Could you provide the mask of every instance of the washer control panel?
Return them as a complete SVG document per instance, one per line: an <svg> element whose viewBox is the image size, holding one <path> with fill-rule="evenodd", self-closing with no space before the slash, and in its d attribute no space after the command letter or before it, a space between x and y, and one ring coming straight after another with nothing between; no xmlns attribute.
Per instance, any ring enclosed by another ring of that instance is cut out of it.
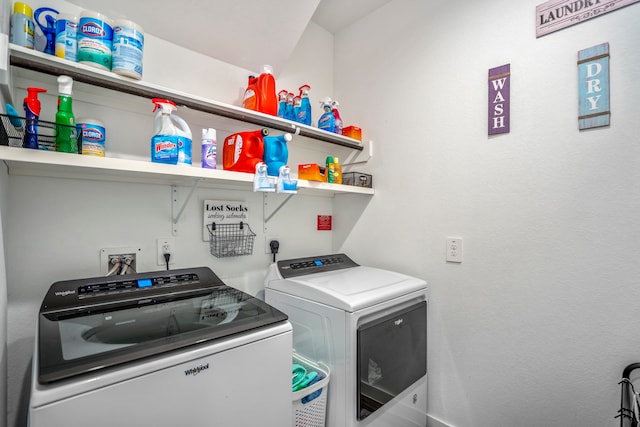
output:
<svg viewBox="0 0 640 427"><path fill-rule="evenodd" d="M333 254L314 257L309 257L278 261L277 264L280 275L284 278L288 278L311 274L350 268L359 266L345 254Z"/></svg>

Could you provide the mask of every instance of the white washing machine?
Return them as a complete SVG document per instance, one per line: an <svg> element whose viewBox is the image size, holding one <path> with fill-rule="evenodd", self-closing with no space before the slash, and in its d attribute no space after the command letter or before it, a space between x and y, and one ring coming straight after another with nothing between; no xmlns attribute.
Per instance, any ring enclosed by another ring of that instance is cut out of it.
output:
<svg viewBox="0 0 640 427"><path fill-rule="evenodd" d="M292 407L291 392L292 328L285 315L262 301L226 285L208 267L57 282L50 287L40 309L34 355L29 417L30 427L89 426L93 427L184 426L259 426L281 427L290 424Z"/></svg>
<svg viewBox="0 0 640 427"><path fill-rule="evenodd" d="M272 265L265 283L265 298L268 303L287 314L293 326L293 346L295 351L314 360L326 363L331 368L331 379L328 386L326 424L330 427L425 427L427 421L427 284L423 280L386 270L358 265L344 254L322 256L280 261Z"/></svg>

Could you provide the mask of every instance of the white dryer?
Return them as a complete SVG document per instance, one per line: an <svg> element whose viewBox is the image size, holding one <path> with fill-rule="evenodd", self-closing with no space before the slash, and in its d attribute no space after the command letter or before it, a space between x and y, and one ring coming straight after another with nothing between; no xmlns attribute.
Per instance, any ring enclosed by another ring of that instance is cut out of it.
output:
<svg viewBox="0 0 640 427"><path fill-rule="evenodd" d="M427 419L427 286L424 280L377 268L358 265L345 254L333 254L322 256L280 261L272 265L265 283L265 299L271 305L287 314L293 326L293 346L297 353L327 364L331 370L331 379L328 386L327 427L425 427Z"/></svg>
<svg viewBox="0 0 640 427"><path fill-rule="evenodd" d="M285 315L262 301L226 285L208 267L55 282L44 298L39 314L34 356L29 415L30 427L89 426L93 427L184 426L259 426L280 427L289 425L292 411L291 388L292 338L291 326Z"/></svg>

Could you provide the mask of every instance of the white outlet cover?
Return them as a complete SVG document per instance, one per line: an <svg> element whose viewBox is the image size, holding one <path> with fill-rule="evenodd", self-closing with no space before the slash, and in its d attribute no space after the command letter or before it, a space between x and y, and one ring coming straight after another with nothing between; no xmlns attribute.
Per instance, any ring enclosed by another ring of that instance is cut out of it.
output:
<svg viewBox="0 0 640 427"><path fill-rule="evenodd" d="M461 263L463 259L463 239L460 237L448 237L446 240L446 261L448 262Z"/></svg>

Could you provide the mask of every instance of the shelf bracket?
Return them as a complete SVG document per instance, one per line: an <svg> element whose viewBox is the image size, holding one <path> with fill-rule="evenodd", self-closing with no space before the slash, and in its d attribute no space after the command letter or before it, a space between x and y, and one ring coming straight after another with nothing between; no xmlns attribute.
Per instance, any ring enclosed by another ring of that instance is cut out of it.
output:
<svg viewBox="0 0 640 427"><path fill-rule="evenodd" d="M186 198L180 207L178 199L178 186L174 185L171 186L171 203L172 225L172 235L176 236L178 232L178 228L177 226L178 222L194 192L201 180L200 178L194 181ZM175 213L177 210L177 216Z"/></svg>
<svg viewBox="0 0 640 427"><path fill-rule="evenodd" d="M264 232L267 233L266 225L285 204L292 198L294 194L290 194L267 216L266 209L268 202L268 193L264 192L263 195L263 207L264 205L263 214L263 218Z"/></svg>
<svg viewBox="0 0 640 427"><path fill-rule="evenodd" d="M373 141L363 141L363 151L355 151L350 154L342 164L342 168L356 165L365 164L373 157Z"/></svg>

